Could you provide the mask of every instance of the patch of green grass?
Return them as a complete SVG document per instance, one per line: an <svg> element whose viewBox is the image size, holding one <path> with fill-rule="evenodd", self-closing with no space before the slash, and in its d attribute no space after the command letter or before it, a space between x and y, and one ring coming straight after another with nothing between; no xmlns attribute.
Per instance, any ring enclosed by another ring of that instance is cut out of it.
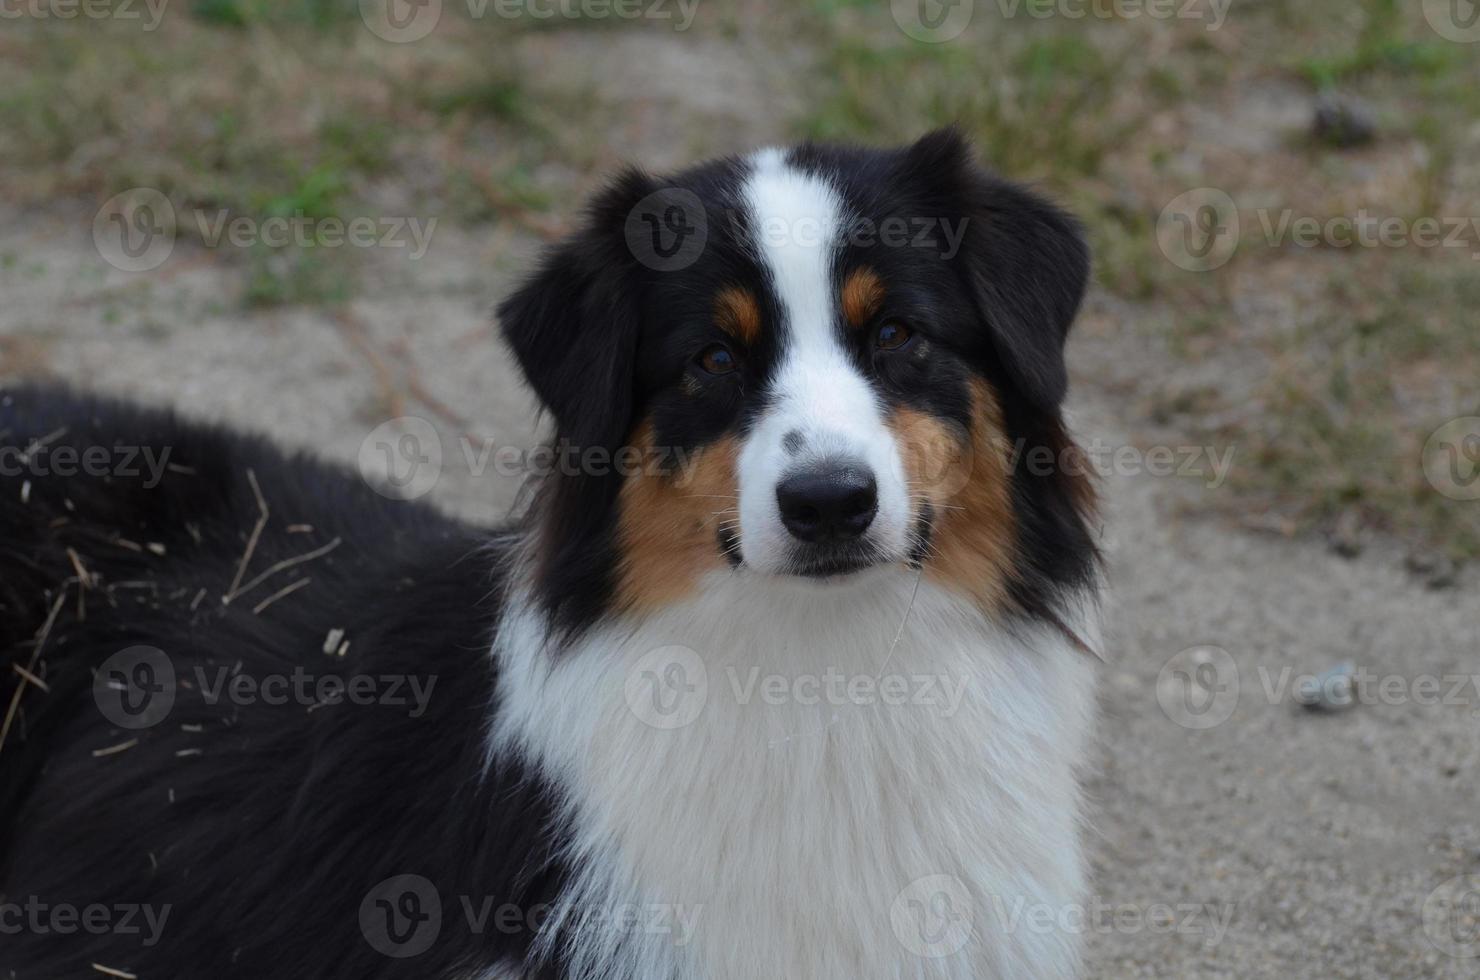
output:
<svg viewBox="0 0 1480 980"><path fill-rule="evenodd" d="M242 297L244 306L256 308L303 304L336 304L348 301L354 295L356 280L352 257L345 248L333 249L314 247L273 248L258 244L248 250L248 274Z"/></svg>
<svg viewBox="0 0 1480 980"><path fill-rule="evenodd" d="M1307 79L1318 87L1328 88L1360 76L1380 71L1398 75L1437 76L1447 73L1459 60L1458 45L1436 38L1413 40L1403 37L1403 10L1397 0L1367 0L1364 6L1365 22L1352 48L1337 55L1305 58L1300 61L1300 69Z"/></svg>
<svg viewBox="0 0 1480 980"><path fill-rule="evenodd" d="M882 46L871 41L845 39L831 49L820 73L827 87L815 110L798 125L804 136L826 139L854 139L877 143L914 139L926 128L955 123L970 133L992 166L1015 177L1047 180L1063 188L1072 178L1097 173L1105 153L1141 125L1142 116L1121 117L1095 108L1124 72L1131 52L1108 50L1075 35L1049 35L1009 47L972 43L926 45L905 41Z"/></svg>
<svg viewBox="0 0 1480 980"><path fill-rule="evenodd" d="M557 192L531 178L536 160L549 158L562 132L583 131L594 101L580 94L535 103L524 90L506 46L519 36L519 24L490 16L476 25L455 16L424 44L397 46L366 43L362 32L330 29L348 17L359 20L354 0L197 0L188 17L169 18L154 32L37 20L17 25L24 42L9 38L0 67L0 168L7 198L21 202L81 198L98 202L129 188L157 188L174 203L185 236L201 232L191 213L201 210L213 225L239 217L260 223L278 217L318 220L374 213L386 185L400 182L414 191L400 213L469 222L514 217L549 207ZM232 258L248 272L247 302L254 304L336 301L355 285L355 261L296 246L243 249ZM448 211L449 201L468 203L467 212Z"/></svg>
<svg viewBox="0 0 1480 980"><path fill-rule="evenodd" d="M391 170L394 132L389 122L372 118L356 118L346 115L335 115L325 119L319 126L319 138L328 155L336 160L344 169L377 176Z"/></svg>
<svg viewBox="0 0 1480 980"><path fill-rule="evenodd" d="M193 16L203 23L223 27L239 28L254 24L276 24L292 26L306 25L319 29L323 29L341 24L358 17L357 0L193 0L190 9Z"/></svg>
<svg viewBox="0 0 1480 980"><path fill-rule="evenodd" d="M455 85L423 92L420 99L433 111L442 115L469 113L509 121L527 121L532 117L527 95L519 80L512 76L497 75L459 82Z"/></svg>
<svg viewBox="0 0 1480 980"><path fill-rule="evenodd" d="M1480 366L1480 329L1467 313L1480 295L1480 283L1460 264L1408 259L1381 281L1386 291L1371 312L1353 317L1337 311L1356 294L1370 301L1374 286L1344 276L1333 280L1334 311L1324 319L1272 342L1272 372L1262 390L1246 398L1260 409L1210 434L1237 443L1240 452L1230 487L1243 501L1262 501L1308 525L1324 526L1352 513L1366 525L1441 547L1457 558L1480 557L1480 517L1472 503L1447 499L1429 484L1422 468L1422 449L1430 433L1455 416L1480 413L1480 399L1448 403L1440 409L1413 396L1429 377L1472 375Z"/></svg>
<svg viewBox="0 0 1480 980"><path fill-rule="evenodd" d="M343 174L333 170L321 169L309 173L286 193L259 200L255 209L267 217L292 217L301 215L311 219L322 219L339 216L338 206L347 188L347 180Z"/></svg>

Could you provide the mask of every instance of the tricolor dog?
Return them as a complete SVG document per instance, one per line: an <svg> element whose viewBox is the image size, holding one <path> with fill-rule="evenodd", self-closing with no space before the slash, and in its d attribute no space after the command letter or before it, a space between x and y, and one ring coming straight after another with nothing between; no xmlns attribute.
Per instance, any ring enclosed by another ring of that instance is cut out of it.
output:
<svg viewBox="0 0 1480 980"><path fill-rule="evenodd" d="M710 162L665 179L625 172L497 311L504 339L554 425L556 446L628 465L564 466L544 476L527 515L496 533L460 525L426 506L388 499L354 475L245 436L43 386L0 388L0 444L16 459L127 445L169 461L160 477L10 466L0 480L0 710L0 904L53 909L43 929L0 914L0 978L47 980L65 976L641 980L1065 979L1079 973L1080 937L1001 918L1000 907L1073 907L1085 894L1076 770L1091 730L1099 581L1093 492L1079 467L1019 468L1023 447L1066 453L1064 344L1087 280L1088 254L1076 224L1054 206L977 166L960 135L947 130L894 150L810 144ZM88 907L152 909L159 933L85 927Z"/></svg>

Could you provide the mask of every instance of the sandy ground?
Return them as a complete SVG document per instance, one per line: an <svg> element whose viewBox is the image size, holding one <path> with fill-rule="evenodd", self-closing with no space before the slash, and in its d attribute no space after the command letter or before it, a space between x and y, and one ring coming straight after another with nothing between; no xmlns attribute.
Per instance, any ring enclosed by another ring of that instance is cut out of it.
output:
<svg viewBox="0 0 1480 980"><path fill-rule="evenodd" d="M1479 674L1480 627L1473 570L1450 590L1430 591L1402 569L1402 552L1378 541L1353 560L1338 557L1322 541L1281 539L1195 515L1198 480L1118 473L1104 479L1112 592L1109 662L1103 670L1101 738L1088 763L1095 903L1084 910L1092 977L1472 977L1480 975L1480 926L1445 914L1445 881L1480 872L1480 687L1451 692L1445 679ZM420 416L438 430L444 463L430 499L474 521L496 523L516 501L519 477L475 472L488 447L535 445L536 415L491 327L490 308L538 243L516 236L439 227L423 260L368 255L367 287L342 318L314 309L244 314L231 302L241 275L230 263L182 244L157 272L126 275L102 262L89 233L91 213L60 208L47 214L0 214L0 253L18 256L0 271L0 378L49 375L268 433L279 441L355 465L372 430L396 415ZM1156 445L1162 434L1134 429L1122 380L1146 367L1126 328L1136 310L1096 294L1071 352L1076 383L1071 403L1078 434L1114 446ZM1388 695L1338 714L1311 713L1294 703L1291 676L1350 660L1389 682ZM1417 704L1431 675L1448 704Z"/></svg>

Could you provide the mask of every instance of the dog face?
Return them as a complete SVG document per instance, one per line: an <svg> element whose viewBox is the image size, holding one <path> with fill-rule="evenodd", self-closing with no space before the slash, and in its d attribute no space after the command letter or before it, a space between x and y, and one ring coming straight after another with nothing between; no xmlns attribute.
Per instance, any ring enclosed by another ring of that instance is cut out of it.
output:
<svg viewBox="0 0 1480 980"><path fill-rule="evenodd" d="M1072 221L1043 201L978 169L958 134L945 130L895 151L809 145L709 163L662 182L628 172L594 203L584 230L551 252L540 271L499 308L502 327L531 384L555 419L558 440L579 459L626 459L626 466L564 468L543 487L537 508L539 583L553 616L576 627L614 610L647 608L683 598L710 570L782 578L801 588L843 589L864 584L874 569L915 569L949 584L989 611L1048 612L1055 594L1084 583L1094 554L1087 527L1089 491L1073 469L1055 465L1029 472L1013 464L1027 450L1045 446L1059 461L1070 448L1058 414L1067 383L1062 348L1087 277L1087 253Z"/></svg>

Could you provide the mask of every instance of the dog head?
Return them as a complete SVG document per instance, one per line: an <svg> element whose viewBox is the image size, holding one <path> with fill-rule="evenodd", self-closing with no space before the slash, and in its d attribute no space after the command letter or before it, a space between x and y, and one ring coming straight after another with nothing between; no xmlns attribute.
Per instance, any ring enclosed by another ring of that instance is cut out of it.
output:
<svg viewBox="0 0 1480 980"><path fill-rule="evenodd" d="M1067 384L1063 347L1088 277L1088 254L1075 222L1045 201L979 168L960 135L946 129L897 151L811 144L711 162L662 181L628 171L593 202L582 230L552 250L536 273L498 309L502 329L533 389L554 419L559 445L578 463L547 479L534 513L539 593L555 620L576 628L606 614L681 600L711 572L775 577L823 591L861 587L882 568L928 574L993 613L1050 614L1057 597L1088 582L1095 553L1088 524L1092 493L1075 467L1018 465L1026 453L1045 450L1057 461L1072 450L1059 415Z"/></svg>

